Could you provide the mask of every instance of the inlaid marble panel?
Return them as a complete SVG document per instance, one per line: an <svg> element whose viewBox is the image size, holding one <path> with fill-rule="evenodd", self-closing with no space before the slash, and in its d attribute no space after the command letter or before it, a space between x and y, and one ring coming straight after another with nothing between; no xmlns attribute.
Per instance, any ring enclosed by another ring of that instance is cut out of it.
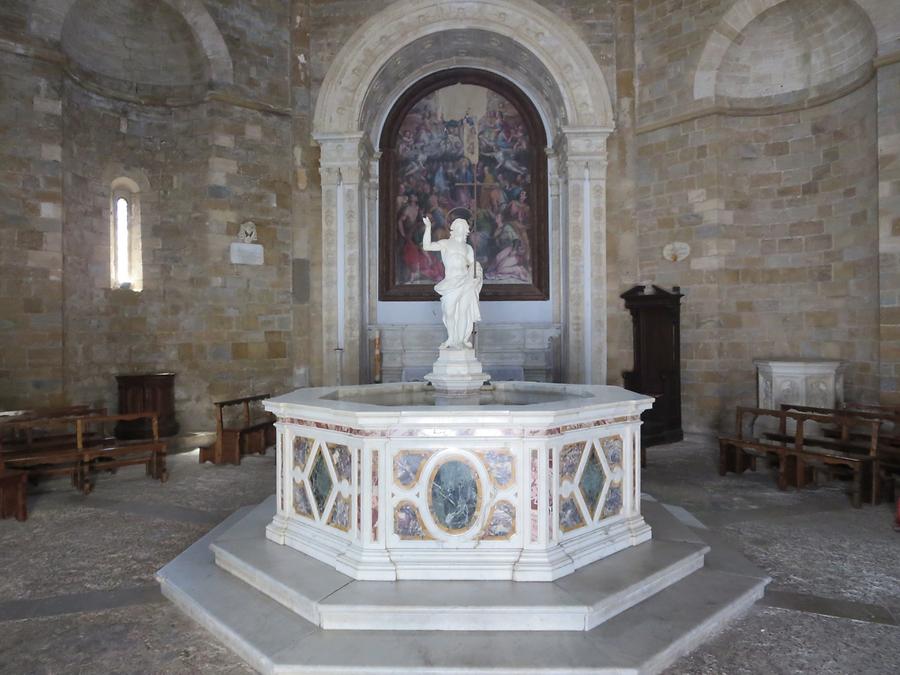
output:
<svg viewBox="0 0 900 675"><path fill-rule="evenodd" d="M512 484L515 479L515 468L514 457L511 452L504 450L488 450L482 454L483 460L492 481L497 487L504 488Z"/></svg>
<svg viewBox="0 0 900 675"><path fill-rule="evenodd" d="M601 439L600 444L605 456L610 469L621 468L623 459L623 441L621 437L617 435Z"/></svg>
<svg viewBox="0 0 900 675"><path fill-rule="evenodd" d="M293 487L293 506L294 510L297 514L311 518L315 518L305 486L302 481L295 481Z"/></svg>
<svg viewBox="0 0 900 675"><path fill-rule="evenodd" d="M532 543L538 542L539 504L538 478L539 474L538 467L538 450L531 450L530 473L530 539Z"/></svg>
<svg viewBox="0 0 900 675"><path fill-rule="evenodd" d="M333 482L324 457L323 453L319 451L316 455L309 477L313 498L317 506L317 510L321 517L325 505L333 487Z"/></svg>
<svg viewBox="0 0 900 675"><path fill-rule="evenodd" d="M555 480L554 477L554 460L553 453L550 451L548 458L548 470L546 478L545 494L547 503L549 530L548 534L551 539L557 535L554 514L554 501L553 492Z"/></svg>
<svg viewBox="0 0 900 675"><path fill-rule="evenodd" d="M579 487L587 507L589 517L593 518L605 483L605 475L599 459L595 451L590 451L579 482Z"/></svg>
<svg viewBox="0 0 900 675"><path fill-rule="evenodd" d="M372 488L371 507L372 512L371 517L371 529L372 541L377 541L378 537L379 503L379 450L373 450L371 454L372 457L371 462L372 466L371 473Z"/></svg>
<svg viewBox="0 0 900 675"><path fill-rule="evenodd" d="M352 463L350 451L346 445L329 443L327 445L335 472L336 477L338 481L345 480L349 482L351 479L351 469Z"/></svg>
<svg viewBox="0 0 900 675"><path fill-rule="evenodd" d="M294 466L302 472L305 468L308 457L314 445L314 440L306 437L298 436L293 439L293 458Z"/></svg>
<svg viewBox="0 0 900 675"><path fill-rule="evenodd" d="M563 532L568 532L585 526L585 520L575 498L573 497L568 497L560 500L560 514L559 512L560 527Z"/></svg>
<svg viewBox="0 0 900 675"><path fill-rule="evenodd" d="M570 443L565 445L560 452L560 480L570 480L574 481L585 447L586 443L582 442Z"/></svg>
<svg viewBox="0 0 900 675"><path fill-rule="evenodd" d="M402 502L396 506L394 513L394 531L401 539L412 540L431 539L422 524L421 517L416 506L410 502Z"/></svg>
<svg viewBox="0 0 900 675"><path fill-rule="evenodd" d="M423 451L401 451L394 457L394 479L397 484L403 487L412 487L419 479L422 467L424 462L431 453Z"/></svg>
<svg viewBox="0 0 900 675"><path fill-rule="evenodd" d="M356 487L355 491L356 497L356 531L362 533L363 495L363 459L359 450L355 450L357 468Z"/></svg>
<svg viewBox="0 0 900 675"><path fill-rule="evenodd" d="M492 540L508 540L515 532L515 524L516 510L514 505L506 501L499 501L494 507L488 519L488 523L482 535L481 539Z"/></svg>
<svg viewBox="0 0 900 675"><path fill-rule="evenodd" d="M479 511L482 495L477 473L471 465L461 460L453 459L439 464L431 479L429 489L429 508L436 524L444 530L452 532L463 531L471 527Z"/></svg>
<svg viewBox="0 0 900 675"><path fill-rule="evenodd" d="M332 526L345 532L350 530L351 514L351 502L349 497L340 494L336 499L332 508L328 521L328 525Z"/></svg>
<svg viewBox="0 0 900 675"><path fill-rule="evenodd" d="M622 511L623 503L623 491L621 482L615 482L610 485L600 516L601 519L617 515Z"/></svg>

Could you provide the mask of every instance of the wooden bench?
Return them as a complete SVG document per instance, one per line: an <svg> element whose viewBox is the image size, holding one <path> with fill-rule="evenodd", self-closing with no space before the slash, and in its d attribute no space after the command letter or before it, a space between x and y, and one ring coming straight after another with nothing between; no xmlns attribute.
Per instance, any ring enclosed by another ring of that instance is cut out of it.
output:
<svg viewBox="0 0 900 675"><path fill-rule="evenodd" d="M900 408L862 404L844 404L841 408L833 409L782 404L780 409L819 414L837 415L858 422L846 425L842 428L830 427L823 427L824 435L832 439L838 439L843 443L848 443L861 452L866 452L872 441L871 431L871 421L879 422L878 436L876 440L877 472L874 478L879 480L882 488L895 493L893 475L900 474ZM900 494L895 494L899 499Z"/></svg>
<svg viewBox="0 0 900 675"><path fill-rule="evenodd" d="M92 415L76 419L76 441L80 454L80 474L78 478L78 485L85 494L91 493L94 486L92 475L99 471L114 471L121 467L144 464L146 475L165 483L169 477L166 465L166 443L159 438L159 428L158 415L154 413L131 413L114 415ZM132 422L149 419L152 431L150 439L128 440L117 439L103 434L106 425L115 422Z"/></svg>
<svg viewBox="0 0 900 675"><path fill-rule="evenodd" d="M6 468L2 455L0 455L0 519L14 517L21 522L27 519L26 486L27 474L22 471Z"/></svg>
<svg viewBox="0 0 900 675"><path fill-rule="evenodd" d="M167 479L165 442L159 440L157 416L153 413L135 413L123 415L90 414L78 416L20 421L14 424L30 427L25 442L15 441L8 445L0 446L0 453L6 467L21 470L33 481L45 476L70 475L75 487L86 494L93 490L92 475L101 469L113 471L123 466L144 464L149 475L163 482ZM153 432L151 440L123 441L106 435L105 426L112 422L137 420L150 418ZM55 433L66 427L67 433Z"/></svg>
<svg viewBox="0 0 900 675"><path fill-rule="evenodd" d="M0 452L6 467L24 471L30 482L35 483L41 478L62 475L70 476L74 485L78 486L79 466L81 459L77 446L76 423L79 415L61 415L44 418L29 416L5 423L2 428L3 433L0 437Z"/></svg>
<svg viewBox="0 0 900 675"><path fill-rule="evenodd" d="M786 404L781 404L780 410L803 412L815 414L844 416L859 420L860 431L852 427L843 429L847 436L841 440L848 440L852 439L868 443L869 438L867 421L877 421L882 425L879 430L879 443L884 446L894 446L900 449L900 408L857 404L845 404L839 408L827 408ZM841 437L840 429L834 428L824 428L824 434L833 437ZM889 428L884 427L889 424Z"/></svg>
<svg viewBox="0 0 900 675"><path fill-rule="evenodd" d="M243 455L255 453L264 454L267 447L275 443L275 417L267 412L263 418L252 418L250 404L270 398L270 393L244 397L215 402L217 432L215 444L209 447L200 449L199 463L210 461L215 464L239 464ZM241 405L243 409L240 424L236 426L226 426L224 411L226 407Z"/></svg>
<svg viewBox="0 0 900 675"><path fill-rule="evenodd" d="M79 404L70 406L52 407L4 411L0 412L0 426L8 422L16 422L37 419L44 419L58 417L69 417L81 414L86 414L94 409L89 405Z"/></svg>
<svg viewBox="0 0 900 675"><path fill-rule="evenodd" d="M789 486L804 487L810 483L816 470L826 471L831 475L848 476L851 480L852 505L859 507L864 498L877 501L879 497L877 443L879 422L865 421L871 428L872 440L867 448L847 441L807 436L804 426L815 424L840 428L842 436L851 427L861 422L844 415L825 415L812 413L744 407L738 407L736 415L736 436L720 436L719 474L724 475L728 472L742 473L749 468L755 471L758 458L772 459L778 466L778 487L783 490ZM746 437L744 421L748 417L753 418L753 425L761 418L772 418L778 421L778 430ZM788 423L793 422L793 433L789 433Z"/></svg>
<svg viewBox="0 0 900 675"><path fill-rule="evenodd" d="M63 408L38 409L25 411L18 415L0 419L0 450L7 452L23 450L51 449L57 447L71 446L75 441L75 420L81 417L96 415L106 415L106 409L87 406L71 406Z"/></svg>

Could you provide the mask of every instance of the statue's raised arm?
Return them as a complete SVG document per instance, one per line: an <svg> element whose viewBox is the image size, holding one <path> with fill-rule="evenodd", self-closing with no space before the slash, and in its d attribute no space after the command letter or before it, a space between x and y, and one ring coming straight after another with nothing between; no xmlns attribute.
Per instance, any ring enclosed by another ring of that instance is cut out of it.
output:
<svg viewBox="0 0 900 675"><path fill-rule="evenodd" d="M442 250L443 246L443 241L432 242L431 234L432 223L429 217L425 216L423 220L426 227L423 236L422 248L426 251L433 251L437 252Z"/></svg>

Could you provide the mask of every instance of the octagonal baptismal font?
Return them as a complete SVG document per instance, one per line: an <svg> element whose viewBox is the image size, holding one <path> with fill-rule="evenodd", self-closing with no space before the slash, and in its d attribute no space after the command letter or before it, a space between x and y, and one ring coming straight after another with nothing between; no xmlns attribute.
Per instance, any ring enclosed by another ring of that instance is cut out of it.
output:
<svg viewBox="0 0 900 675"><path fill-rule="evenodd" d="M423 249L440 253L446 276L436 287L448 336L426 382L301 389L264 402L277 417L276 495L251 511L235 514L158 573L163 592L255 666L267 672L458 672L463 664L474 672L655 671L763 593L764 579L702 569L708 545L668 522L669 538L654 537L642 515L640 481L640 416L654 400L618 387L516 382L488 384L471 342L483 272L466 240L468 223L454 220L450 238L431 242L431 223L426 217ZM429 631L458 631L449 642ZM558 631L575 631L582 639Z"/></svg>
<svg viewBox="0 0 900 675"><path fill-rule="evenodd" d="M445 397L424 383L305 389L266 401L266 408L278 415L278 455L277 510L266 537L323 561L342 573L359 580L432 579L510 579L520 581L550 581L622 549L648 540L652 534L640 514L639 439L640 413L651 406L653 399L614 387L509 382L484 388L467 397Z"/></svg>

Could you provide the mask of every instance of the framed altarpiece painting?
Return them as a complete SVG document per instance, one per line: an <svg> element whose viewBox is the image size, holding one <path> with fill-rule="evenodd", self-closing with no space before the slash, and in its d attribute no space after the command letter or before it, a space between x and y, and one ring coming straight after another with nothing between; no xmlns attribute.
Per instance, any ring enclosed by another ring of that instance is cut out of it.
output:
<svg viewBox="0 0 900 675"><path fill-rule="evenodd" d="M425 215L432 220L434 241L449 236L449 225L457 217L465 218L470 224L470 242L485 274L481 300L545 300L549 298L546 135L535 107L518 88L498 76L479 70L453 69L426 78L406 92L395 105L386 122L380 143L379 300L438 300L432 286L445 275L439 254L422 251Z"/></svg>

